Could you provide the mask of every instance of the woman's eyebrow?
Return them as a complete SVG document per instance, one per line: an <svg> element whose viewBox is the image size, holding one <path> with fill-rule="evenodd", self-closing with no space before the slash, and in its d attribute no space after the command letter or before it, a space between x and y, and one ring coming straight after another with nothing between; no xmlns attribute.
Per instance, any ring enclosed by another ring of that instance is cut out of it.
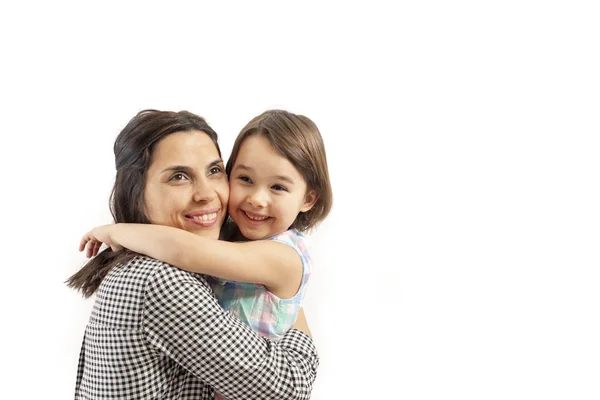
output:
<svg viewBox="0 0 600 400"><path fill-rule="evenodd" d="M179 171L191 174L193 172L191 168L189 166L181 165L176 165L168 167L161 171L161 174L167 171Z"/></svg>
<svg viewBox="0 0 600 400"><path fill-rule="evenodd" d="M221 158L217 158L219 159L216 159L209 164L209 168L212 167L216 165L223 164L223 160Z"/></svg>
<svg viewBox="0 0 600 400"><path fill-rule="evenodd" d="M191 174L193 173L193 169L191 167L184 165L173 165L175 166L170 166L161 171L161 174L167 171L179 171ZM208 166L208 168L210 168L216 165L222 164L223 160L219 158L212 161Z"/></svg>

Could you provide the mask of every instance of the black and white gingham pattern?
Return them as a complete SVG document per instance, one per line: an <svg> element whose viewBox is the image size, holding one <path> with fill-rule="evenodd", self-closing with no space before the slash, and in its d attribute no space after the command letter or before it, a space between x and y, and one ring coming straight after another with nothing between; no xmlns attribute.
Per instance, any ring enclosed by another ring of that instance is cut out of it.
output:
<svg viewBox="0 0 600 400"><path fill-rule="evenodd" d="M309 399L319 362L314 344L303 332L291 329L277 344L257 336L250 328L221 309L204 277L174 268L160 261L140 256L125 265L114 268L103 281L98 291L92 314L85 332L79 363L75 399L213 399L215 389L230 399Z"/></svg>

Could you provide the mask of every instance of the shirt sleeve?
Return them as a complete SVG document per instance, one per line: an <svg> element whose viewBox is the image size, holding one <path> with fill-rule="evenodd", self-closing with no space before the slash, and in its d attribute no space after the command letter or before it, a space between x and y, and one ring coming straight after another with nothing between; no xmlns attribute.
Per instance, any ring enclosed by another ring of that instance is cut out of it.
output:
<svg viewBox="0 0 600 400"><path fill-rule="evenodd" d="M312 272L312 262L307 244L304 235L294 230L289 230L278 235L272 237L268 240L279 242L287 245L294 249L297 252L301 259L302 265L302 279L300 287L293 299L299 298L300 300L304 299L307 284Z"/></svg>
<svg viewBox="0 0 600 400"><path fill-rule="evenodd" d="M143 330L150 344L229 399L309 399L319 363L318 355L311 339L299 330L291 329L277 344L257 335L247 326L220 307L207 283L202 279L181 270L166 265L158 270L148 283L144 303Z"/></svg>

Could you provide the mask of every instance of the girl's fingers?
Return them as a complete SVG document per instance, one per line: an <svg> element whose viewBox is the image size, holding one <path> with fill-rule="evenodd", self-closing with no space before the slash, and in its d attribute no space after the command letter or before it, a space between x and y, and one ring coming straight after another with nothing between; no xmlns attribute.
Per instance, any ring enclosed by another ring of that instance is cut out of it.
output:
<svg viewBox="0 0 600 400"><path fill-rule="evenodd" d="M82 238L79 245L79 252L86 250L86 257L89 258L93 257L97 255L103 243L96 239L90 232L85 235Z"/></svg>
<svg viewBox="0 0 600 400"><path fill-rule="evenodd" d="M95 257L98 253L102 245L102 243L100 242L96 242L94 248L93 254Z"/></svg>
<svg viewBox="0 0 600 400"><path fill-rule="evenodd" d="M87 245L87 249L86 254L89 259L95 255L94 253L96 245L97 242L94 240L90 240Z"/></svg>
<svg viewBox="0 0 600 400"><path fill-rule="evenodd" d="M94 242L89 242L86 249L86 257L89 258L92 256L92 252L94 244L92 243Z"/></svg>
<svg viewBox="0 0 600 400"><path fill-rule="evenodd" d="M86 234L81 240L79 246L79 250L80 252L84 250L89 239Z"/></svg>

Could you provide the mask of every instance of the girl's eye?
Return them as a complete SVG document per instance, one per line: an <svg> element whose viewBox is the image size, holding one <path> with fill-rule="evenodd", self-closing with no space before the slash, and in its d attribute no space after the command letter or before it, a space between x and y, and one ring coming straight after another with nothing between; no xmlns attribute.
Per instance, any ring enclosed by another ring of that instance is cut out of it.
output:
<svg viewBox="0 0 600 400"><path fill-rule="evenodd" d="M179 181L186 180L189 178L183 173L180 172L173 174L169 180L172 181Z"/></svg>
<svg viewBox="0 0 600 400"><path fill-rule="evenodd" d="M251 179L249 177L242 175L238 177L238 179L244 182L248 183L252 183Z"/></svg>
<svg viewBox="0 0 600 400"><path fill-rule="evenodd" d="M271 187L273 188L271 189L273 189L277 191L286 191L288 190L284 187L280 185L275 185Z"/></svg>

